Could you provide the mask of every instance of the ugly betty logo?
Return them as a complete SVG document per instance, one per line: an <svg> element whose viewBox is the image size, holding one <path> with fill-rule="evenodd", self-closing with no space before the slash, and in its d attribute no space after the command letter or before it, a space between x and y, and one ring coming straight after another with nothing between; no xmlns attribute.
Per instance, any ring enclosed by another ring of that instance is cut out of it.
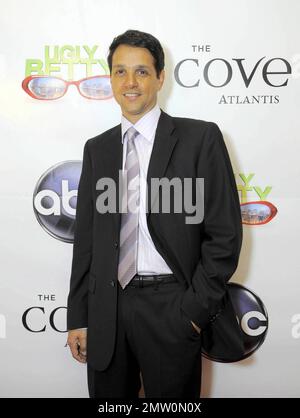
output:
<svg viewBox="0 0 300 418"><path fill-rule="evenodd" d="M60 99L67 93L69 86L75 86L79 94L86 99L95 100L106 100L113 97L108 66L106 60L100 57L98 52L99 46L97 45L90 47L86 45L80 46L65 45L61 46L55 45L46 45L44 48L44 55L43 59L27 59L25 63L25 77L22 83L22 88L31 98L44 101Z"/></svg>

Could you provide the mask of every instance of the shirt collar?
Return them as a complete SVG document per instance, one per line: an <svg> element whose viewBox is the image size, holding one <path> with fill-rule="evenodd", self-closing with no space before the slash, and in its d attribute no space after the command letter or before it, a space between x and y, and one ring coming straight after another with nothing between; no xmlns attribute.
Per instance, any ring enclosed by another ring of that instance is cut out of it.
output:
<svg viewBox="0 0 300 418"><path fill-rule="evenodd" d="M124 142L124 135L132 125L144 138L150 142L153 142L154 138L154 134L156 130L159 118L160 118L161 110L156 102L156 105L140 119L134 124L133 124L127 119L122 115L121 121L122 143Z"/></svg>

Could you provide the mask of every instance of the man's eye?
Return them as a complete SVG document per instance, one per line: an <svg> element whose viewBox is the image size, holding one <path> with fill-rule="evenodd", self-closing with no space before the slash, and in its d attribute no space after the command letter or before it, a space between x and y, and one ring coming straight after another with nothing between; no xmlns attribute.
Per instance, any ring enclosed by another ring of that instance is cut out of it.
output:
<svg viewBox="0 0 300 418"><path fill-rule="evenodd" d="M145 70L138 70L140 74L145 75L147 74L147 71Z"/></svg>
<svg viewBox="0 0 300 418"><path fill-rule="evenodd" d="M117 70L116 73L119 74L124 72L124 70Z"/></svg>

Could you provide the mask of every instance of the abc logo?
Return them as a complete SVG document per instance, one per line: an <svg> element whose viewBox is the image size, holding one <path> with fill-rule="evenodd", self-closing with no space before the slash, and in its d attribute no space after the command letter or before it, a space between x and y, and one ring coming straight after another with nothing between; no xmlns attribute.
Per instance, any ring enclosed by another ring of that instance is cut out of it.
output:
<svg viewBox="0 0 300 418"><path fill-rule="evenodd" d="M74 224L76 212L77 196L78 187L82 166L82 161L66 161L57 164L48 169L39 179L33 194L33 206L35 215L38 221L45 231L55 238L68 243L73 242L74 236Z"/></svg>
<svg viewBox="0 0 300 418"><path fill-rule="evenodd" d="M211 354L213 353L202 351L204 357L217 362L233 362L242 360L250 356L258 349L265 339L268 327L268 315L263 303L258 296L248 289L236 283L228 283L228 289L231 300L240 329L241 333L243 350L243 354L236 358L233 356L230 358L222 356L222 352ZM222 321L222 312L216 319L216 321ZM221 326L226 327L225 321Z"/></svg>

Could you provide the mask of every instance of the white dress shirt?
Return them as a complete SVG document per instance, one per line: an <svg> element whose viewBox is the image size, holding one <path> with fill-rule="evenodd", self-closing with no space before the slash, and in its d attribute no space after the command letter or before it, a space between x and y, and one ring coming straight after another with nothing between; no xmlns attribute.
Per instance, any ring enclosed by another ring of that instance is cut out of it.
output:
<svg viewBox="0 0 300 418"><path fill-rule="evenodd" d="M139 219L138 250L137 273L143 275L169 274L173 273L162 257L156 249L150 235L147 224L146 217L146 195L147 175L149 163L158 122L161 112L157 103L153 108L134 124L129 121L122 115L121 124L123 148L123 162L122 169L124 169L126 159L127 139L126 131L132 126L141 134L137 136L134 141L136 146L140 169L140 196Z"/></svg>

